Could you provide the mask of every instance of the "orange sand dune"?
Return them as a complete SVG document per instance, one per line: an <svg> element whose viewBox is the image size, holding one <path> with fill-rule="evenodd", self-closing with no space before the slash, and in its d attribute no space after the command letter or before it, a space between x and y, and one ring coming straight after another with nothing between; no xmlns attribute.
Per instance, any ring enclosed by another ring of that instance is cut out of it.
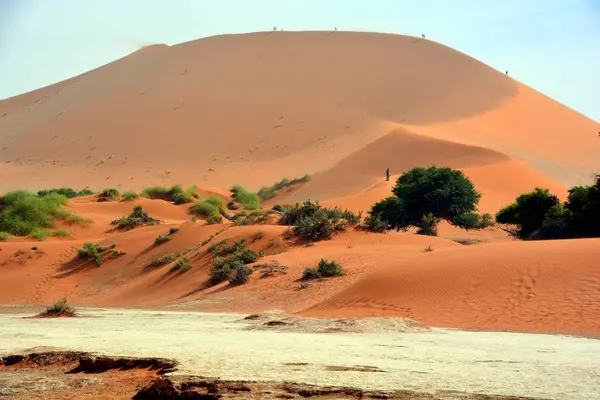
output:
<svg viewBox="0 0 600 400"><path fill-rule="evenodd" d="M600 266L596 261L600 255L599 239L575 240L487 244L428 253L418 257L403 260L384 270L377 271L336 295L302 313L309 316L371 316L375 315L406 316L434 326L474 329L501 330L590 335L600 335L600 304L597 300L600 289Z"/></svg>
<svg viewBox="0 0 600 400"><path fill-rule="evenodd" d="M407 36L351 32L267 32L242 35L218 36L172 46L150 46L120 60L58 84L0 102L0 190L64 186L101 188L108 185L133 190L152 184L199 183L205 186L226 187L238 182L253 188L287 177L331 172L339 182L332 191L322 191L322 185L307 185L302 194L313 198L345 196L367 188L359 186L385 165L397 165L396 173L412 164L462 162L445 156L444 145L436 141L430 143L436 155L428 154L427 142L417 145L410 134L391 140L386 134L405 125L411 132L458 143L446 149L453 154L460 143L488 148L518 158L532 160L539 148L552 143L553 151L544 153L545 174L566 184L565 171L578 168L578 178L600 168L597 160L590 155L599 148L596 137L599 125L527 88L472 58L437 43ZM394 148L382 154L364 152L387 144ZM557 156L568 147L570 156L564 159ZM344 170L351 159L360 164ZM570 138L565 147L564 135Z"/></svg>

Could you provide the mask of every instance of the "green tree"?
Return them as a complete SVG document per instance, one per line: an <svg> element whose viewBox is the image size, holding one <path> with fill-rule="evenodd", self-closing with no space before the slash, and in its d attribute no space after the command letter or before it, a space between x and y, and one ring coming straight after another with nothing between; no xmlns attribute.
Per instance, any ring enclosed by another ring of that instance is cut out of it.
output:
<svg viewBox="0 0 600 400"><path fill-rule="evenodd" d="M550 210L554 207L560 207L560 202L558 197L550 193L548 189L536 188L534 191L518 196L515 202L500 210L496 215L496 222L502 224L516 225L516 229L504 229L511 235L521 239L527 239L537 230L542 226Z"/></svg>
<svg viewBox="0 0 600 400"><path fill-rule="evenodd" d="M406 172L399 177L392 191L394 195L374 204L369 214L373 217L377 217L388 224L389 229L405 229L409 227L418 227L420 232L424 232L435 235L437 231L437 223L441 220L463 227L470 221L478 222L472 218L459 218L463 215L475 213L481 196L475 189L471 181L460 171L445 167L432 166L428 168L418 167ZM484 227L480 225L468 227L475 229Z"/></svg>

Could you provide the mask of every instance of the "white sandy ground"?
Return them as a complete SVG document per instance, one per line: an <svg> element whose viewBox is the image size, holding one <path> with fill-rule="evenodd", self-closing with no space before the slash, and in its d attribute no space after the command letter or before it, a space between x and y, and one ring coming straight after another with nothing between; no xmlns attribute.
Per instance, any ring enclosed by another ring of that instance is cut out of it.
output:
<svg viewBox="0 0 600 400"><path fill-rule="evenodd" d="M424 332L346 333L312 333L247 330L247 322L239 322L244 316L234 315L112 309L82 309L83 318L43 319L25 319L23 313L0 312L0 357L39 347L52 347L113 355L165 357L178 360L181 364L175 374L196 375L238 380L292 381L322 385L349 386L372 390L410 390L435 393L457 391L473 393L526 396L551 399L600 399L600 341L576 337L524 334L471 332L436 329ZM328 371L327 366L368 366L380 368L382 372Z"/></svg>

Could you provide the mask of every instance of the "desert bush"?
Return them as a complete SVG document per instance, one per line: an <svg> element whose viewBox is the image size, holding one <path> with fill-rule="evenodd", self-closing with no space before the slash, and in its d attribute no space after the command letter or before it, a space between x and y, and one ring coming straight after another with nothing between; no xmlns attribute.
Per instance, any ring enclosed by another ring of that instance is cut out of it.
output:
<svg viewBox="0 0 600 400"><path fill-rule="evenodd" d="M234 185L231 189L233 199L240 204L245 208L249 210L256 210L260 209L260 199L257 193L250 192L245 189L239 185Z"/></svg>
<svg viewBox="0 0 600 400"><path fill-rule="evenodd" d="M177 204L181 204L190 203L194 201L196 197L196 186L193 186L187 189L183 189L182 185L176 184L169 188L158 186L154 186L143 189L140 196L152 199L159 199L167 201L171 201Z"/></svg>
<svg viewBox="0 0 600 400"><path fill-rule="evenodd" d="M379 215L367 215L364 220L364 223L368 231L379 233L385 233L388 229L388 224L381 219Z"/></svg>
<svg viewBox="0 0 600 400"><path fill-rule="evenodd" d="M489 213L480 214L473 212L469 212L457 216L452 220L453 225L461 228L466 230L475 229L483 229L494 225L493 217Z"/></svg>
<svg viewBox="0 0 600 400"><path fill-rule="evenodd" d="M122 194L122 201L132 201L138 198L139 198L139 196L136 192L132 191L128 191Z"/></svg>
<svg viewBox="0 0 600 400"><path fill-rule="evenodd" d="M9 236L10 235L6 232L0 232L0 241L4 241L8 240Z"/></svg>
<svg viewBox="0 0 600 400"><path fill-rule="evenodd" d="M177 254L169 253L168 253L161 256L156 256L152 257L151 264L151 265L155 266L159 266L168 264L176 260L178 256Z"/></svg>
<svg viewBox="0 0 600 400"><path fill-rule="evenodd" d="M29 236L39 241L43 241L47 238L53 234L50 230L41 228L36 228L31 232Z"/></svg>
<svg viewBox="0 0 600 400"><path fill-rule="evenodd" d="M252 241L256 241L260 240L264 237L264 233L262 232L256 232L252 237Z"/></svg>
<svg viewBox="0 0 600 400"><path fill-rule="evenodd" d="M100 193L98 198L98 202L104 202L109 201L118 200L120 196L120 192L117 189L113 188L108 188L110 189L105 189L101 192Z"/></svg>
<svg viewBox="0 0 600 400"><path fill-rule="evenodd" d="M438 219L431 213L426 214L428 215L423 215L420 224L419 222L418 228L416 233L421 235L436 236L438 235L438 231L437 227L438 223Z"/></svg>
<svg viewBox="0 0 600 400"><path fill-rule="evenodd" d="M78 257L84 259L94 259L97 265L99 266L103 264L105 260L105 255L115 256L125 254L114 250L115 250L116 245L112 245L108 247L105 247L99 244L94 244L89 242L83 243L83 247L77 249Z"/></svg>
<svg viewBox="0 0 600 400"><path fill-rule="evenodd" d="M118 219L112 221L110 225L115 225L121 229L125 229L129 230L139 226L156 225L161 223L162 221L156 219L149 216L147 212L143 210L142 206L138 205L133 208L132 213L125 217L121 217Z"/></svg>
<svg viewBox="0 0 600 400"><path fill-rule="evenodd" d="M279 212L283 212L284 211L284 207L279 204L277 204L272 207L272 210Z"/></svg>
<svg viewBox="0 0 600 400"><path fill-rule="evenodd" d="M57 188L54 189L41 190L37 192L38 197L42 197L51 194L56 194L64 196L68 198L72 198L91 195L95 193L89 189L85 189L78 191L73 190L75 189L69 188Z"/></svg>
<svg viewBox="0 0 600 400"><path fill-rule="evenodd" d="M321 277L320 273L318 272L317 268L309 267L304 270L303 275L303 279L305 280L309 280L320 279Z"/></svg>
<svg viewBox="0 0 600 400"><path fill-rule="evenodd" d="M63 298L50 306L46 308L44 312L39 315L42 316L65 317L72 317L76 315L75 309L71 307L68 303L66 298Z"/></svg>
<svg viewBox="0 0 600 400"><path fill-rule="evenodd" d="M190 270L192 267L192 265L189 259L185 257L182 257L178 259L177 260L171 269L171 271L181 270L182 272L186 272Z"/></svg>
<svg viewBox="0 0 600 400"><path fill-rule="evenodd" d="M249 264L255 262L259 259L259 255L254 250L246 248L240 252L238 258L245 264Z"/></svg>
<svg viewBox="0 0 600 400"><path fill-rule="evenodd" d="M252 269L244 265L231 271L228 279L230 284L235 285L241 285L248 282L250 276L253 272Z"/></svg>
<svg viewBox="0 0 600 400"><path fill-rule="evenodd" d="M343 276L344 272L342 266L334 261L329 261L322 258L314 269L313 267L306 268L303 274L303 279L307 280L316 279L326 278L338 276Z"/></svg>
<svg viewBox="0 0 600 400"><path fill-rule="evenodd" d="M29 236L36 231L41 229L54 227L57 219L64 219L73 215L68 211L60 207L66 205L68 201L66 197L55 193L51 193L40 197L32 193L25 191L15 191L5 194L0 200L0 230L16 236Z"/></svg>
<svg viewBox="0 0 600 400"><path fill-rule="evenodd" d="M167 235L160 234L156 237L155 241L155 245L158 245L167 242L171 240L171 237Z"/></svg>
<svg viewBox="0 0 600 400"><path fill-rule="evenodd" d="M329 219L324 211L319 211L311 216L303 218L297 222L296 226L293 229L293 233L297 236L305 240L312 241L328 240L332 237L335 229L333 222Z"/></svg>
<svg viewBox="0 0 600 400"><path fill-rule="evenodd" d="M220 215L213 214L215 215L211 215L206 218L206 223L209 225L218 224L222 223L223 219L224 218Z"/></svg>
<svg viewBox="0 0 600 400"><path fill-rule="evenodd" d="M208 224L217 224L222 223L222 213L225 213L226 207L224 200L220 197L216 196L208 196L202 200L195 203L191 208L191 212L195 213L205 218Z"/></svg>
<svg viewBox="0 0 600 400"><path fill-rule="evenodd" d="M73 236L72 232L64 228L58 228L53 232L53 236L58 237L73 237Z"/></svg>
<svg viewBox="0 0 600 400"><path fill-rule="evenodd" d="M277 196L279 191L284 188L292 186L302 182L307 182L310 180L310 176L307 174L300 178L295 178L290 181L286 178L284 178L280 181L275 183L269 187L263 187L256 193L261 201L265 201L273 198Z"/></svg>
<svg viewBox="0 0 600 400"><path fill-rule="evenodd" d="M179 231L181 229L177 227L171 227L169 230L169 234L171 235Z"/></svg>

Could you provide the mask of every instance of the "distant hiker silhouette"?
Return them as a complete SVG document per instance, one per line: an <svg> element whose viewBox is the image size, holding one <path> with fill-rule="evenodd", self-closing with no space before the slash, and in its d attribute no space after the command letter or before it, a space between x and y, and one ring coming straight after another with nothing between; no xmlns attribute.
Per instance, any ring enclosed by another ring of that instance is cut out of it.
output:
<svg viewBox="0 0 600 400"><path fill-rule="evenodd" d="M508 76L508 71L506 71L506 76Z"/></svg>
<svg viewBox="0 0 600 400"><path fill-rule="evenodd" d="M425 34L422 34L422 38L425 39Z"/></svg>
<svg viewBox="0 0 600 400"><path fill-rule="evenodd" d="M389 181L390 177L390 170L388 167L386 170L386 181Z"/></svg>

